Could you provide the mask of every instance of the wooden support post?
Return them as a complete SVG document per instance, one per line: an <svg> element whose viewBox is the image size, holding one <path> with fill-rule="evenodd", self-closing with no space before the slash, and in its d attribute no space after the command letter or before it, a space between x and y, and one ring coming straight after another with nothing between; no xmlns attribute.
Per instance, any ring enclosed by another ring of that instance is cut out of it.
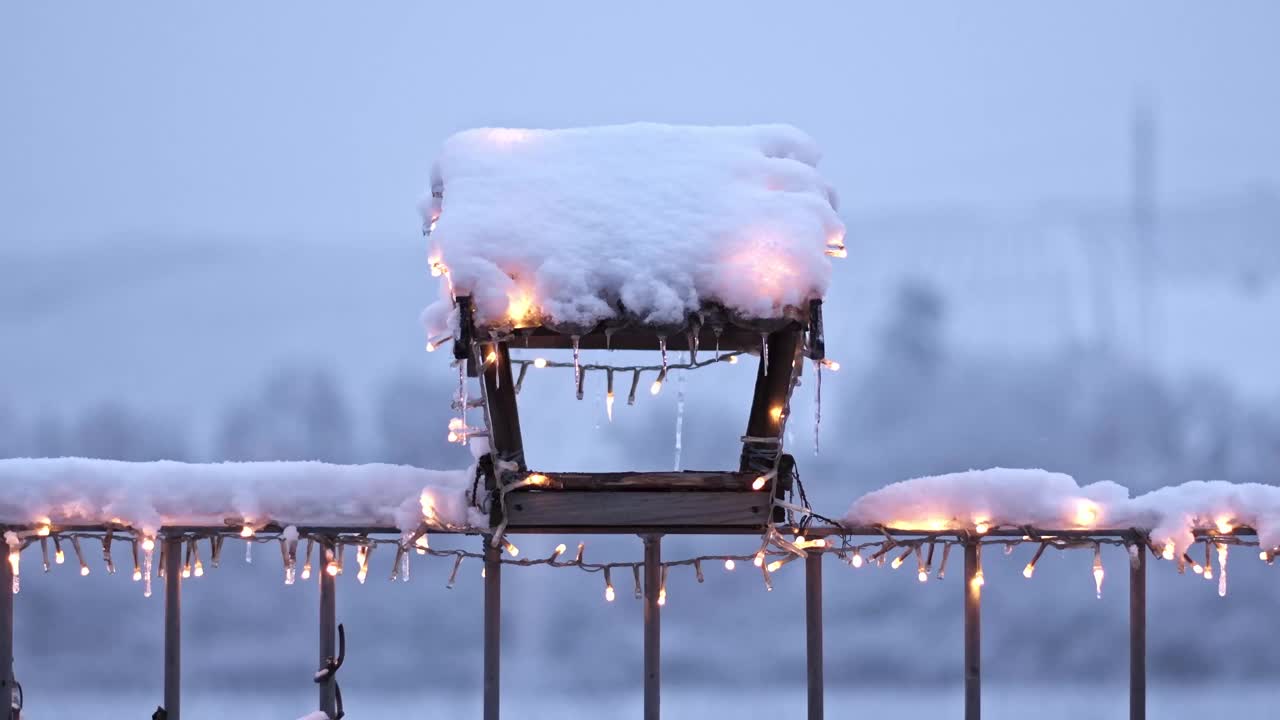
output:
<svg viewBox="0 0 1280 720"><path fill-rule="evenodd" d="M824 715L823 643L822 588L822 553L811 551L806 559L806 630L807 654L808 720L822 720Z"/></svg>
<svg viewBox="0 0 1280 720"><path fill-rule="evenodd" d="M490 536L484 536L484 568L485 572L484 593L484 619L483 716L484 720L499 720L500 680L500 651L501 597L501 573L500 550L492 545Z"/></svg>
<svg viewBox="0 0 1280 720"><path fill-rule="evenodd" d="M644 547L644 674L644 720L660 720L660 611L659 599L662 581L661 574L661 535L643 535Z"/></svg>
<svg viewBox="0 0 1280 720"><path fill-rule="evenodd" d="M320 598L319 607L319 668L325 667L327 661L337 656L336 639L336 578L327 571L328 563L336 549L334 537L320 539L320 555L321 559L319 577ZM327 713L331 718L336 712L336 678L331 675L319 685L319 711Z"/></svg>
<svg viewBox="0 0 1280 720"><path fill-rule="evenodd" d="M0 542L0 548L5 550L5 558L0 561L0 717L4 720L13 720L12 699L15 687L14 666L14 607L15 597L11 589L13 574L7 558L7 546Z"/></svg>
<svg viewBox="0 0 1280 720"><path fill-rule="evenodd" d="M1146 575L1147 555L1145 546L1141 541L1136 546L1138 555L1130 565L1130 720L1146 720Z"/></svg>
<svg viewBox="0 0 1280 720"><path fill-rule="evenodd" d="M166 720L181 720L181 607L182 561L183 557L181 537L167 537L163 540L165 577L164 612L165 627L164 640L164 706Z"/></svg>
<svg viewBox="0 0 1280 720"><path fill-rule="evenodd" d="M964 546L965 584L964 621L964 671L965 720L980 720L981 716L981 594L982 582L980 559L980 546L976 540L968 540Z"/></svg>

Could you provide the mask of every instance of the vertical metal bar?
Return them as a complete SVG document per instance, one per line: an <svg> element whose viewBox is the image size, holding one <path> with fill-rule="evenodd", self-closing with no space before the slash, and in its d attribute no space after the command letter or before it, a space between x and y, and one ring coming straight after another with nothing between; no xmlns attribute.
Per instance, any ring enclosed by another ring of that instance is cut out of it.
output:
<svg viewBox="0 0 1280 720"><path fill-rule="evenodd" d="M822 720L824 715L823 639L822 594L822 553L811 551L806 559L806 604L807 677L808 693L808 720Z"/></svg>
<svg viewBox="0 0 1280 720"><path fill-rule="evenodd" d="M6 550L5 557L0 562L0 704L0 719L13 720L11 699L14 688L14 596L12 592L12 569L7 558L7 547L0 542L0 550Z"/></svg>
<svg viewBox="0 0 1280 720"><path fill-rule="evenodd" d="M319 577L320 596L319 609L319 666L323 668L327 660L336 657L336 577L328 572L328 563L335 548L335 540L331 537L320 539L320 555L321 559ZM336 678L331 676L319 684L319 711L327 713L331 718L336 712Z"/></svg>
<svg viewBox="0 0 1280 720"><path fill-rule="evenodd" d="M167 537L163 540L164 544L165 594L164 599L165 632L164 639L164 705L166 720L180 720L181 714L180 692L181 688L181 610L182 552L182 539L178 537Z"/></svg>
<svg viewBox="0 0 1280 720"><path fill-rule="evenodd" d="M644 597L644 720L660 720L660 606L658 602L661 585L661 535L643 535L644 547L644 572L645 576Z"/></svg>
<svg viewBox="0 0 1280 720"><path fill-rule="evenodd" d="M1136 559L1130 565L1130 720L1145 720L1146 715L1146 575L1147 555L1143 544L1135 545L1138 552Z"/></svg>
<svg viewBox="0 0 1280 720"><path fill-rule="evenodd" d="M501 587L501 573L500 550L492 545L490 537L484 536L485 548L484 619L483 720L499 720L500 682L500 663Z"/></svg>
<svg viewBox="0 0 1280 720"><path fill-rule="evenodd" d="M965 688L965 720L981 720L981 590L982 584L979 551L979 543L967 540L964 547L965 567L964 638Z"/></svg>

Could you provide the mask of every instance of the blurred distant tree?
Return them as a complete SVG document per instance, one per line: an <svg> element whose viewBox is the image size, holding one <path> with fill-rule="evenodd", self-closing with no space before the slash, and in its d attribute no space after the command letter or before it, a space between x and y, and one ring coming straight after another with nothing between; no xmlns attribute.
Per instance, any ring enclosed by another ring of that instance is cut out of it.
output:
<svg viewBox="0 0 1280 720"><path fill-rule="evenodd" d="M376 412L375 443L376 453L371 459L378 461L426 468L441 469L459 467L470 460L465 448L447 441L448 420L455 415L448 405L453 392L453 387L434 386L415 374L401 373L390 378L381 386Z"/></svg>
<svg viewBox="0 0 1280 720"><path fill-rule="evenodd" d="M215 445L216 459L243 461L289 460L319 460L331 462L350 462L356 454L352 413L334 378L328 371L315 368L290 367L277 370L267 379L259 395L230 409L221 423Z"/></svg>
<svg viewBox="0 0 1280 720"><path fill-rule="evenodd" d="M48 455L67 455L131 461L170 460L190 460L187 438L182 425L163 418L148 417L117 403L106 403L89 409L77 419L70 430L60 438L54 437L55 426L51 425L45 429L51 436L39 438L40 443L57 442L62 446Z"/></svg>
<svg viewBox="0 0 1280 720"><path fill-rule="evenodd" d="M920 281L908 281L900 289L881 332L876 356L866 376L857 400L858 414L865 422L878 425L897 425L921 410L923 404L931 395L945 362L944 316L945 304L940 294L931 286Z"/></svg>

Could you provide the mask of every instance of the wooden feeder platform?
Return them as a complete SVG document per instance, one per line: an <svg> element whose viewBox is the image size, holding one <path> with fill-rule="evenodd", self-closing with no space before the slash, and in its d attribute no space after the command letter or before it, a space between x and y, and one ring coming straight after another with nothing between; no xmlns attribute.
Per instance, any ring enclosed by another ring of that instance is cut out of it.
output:
<svg viewBox="0 0 1280 720"><path fill-rule="evenodd" d="M824 357L821 300L813 300L803 309L792 308L782 317L758 321L736 320L720 308L706 307L678 327L620 326L603 323L595 327L566 329L546 326L492 329L476 327L470 297L458 297L459 331L454 347L455 357L466 363L468 375L481 379L491 453L480 461L492 526L522 533L547 528L609 533L631 533L653 528L738 531L764 530L771 521L784 522L786 513L772 501L784 498L795 482L794 460L781 449L790 395L806 358L820 360ZM569 473L529 468L526 462L510 353L511 347L572 350L577 349L660 350L698 352L760 352L750 411L746 419L742 450L736 468L712 471ZM761 490L752 489L761 476L769 476ZM503 487L525 481L523 485L503 491ZM483 362L492 352L495 362Z"/></svg>

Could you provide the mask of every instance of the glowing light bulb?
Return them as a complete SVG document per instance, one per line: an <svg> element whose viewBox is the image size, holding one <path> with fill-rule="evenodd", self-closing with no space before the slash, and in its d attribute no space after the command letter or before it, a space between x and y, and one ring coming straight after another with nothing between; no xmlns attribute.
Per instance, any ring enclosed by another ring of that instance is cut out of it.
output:
<svg viewBox="0 0 1280 720"><path fill-rule="evenodd" d="M357 578L359 583L364 584L366 580L368 572L367 565L361 565L359 569L357 574Z"/></svg>
<svg viewBox="0 0 1280 720"><path fill-rule="evenodd" d="M754 556L753 562L756 567L763 567L765 555L763 549Z"/></svg>
<svg viewBox="0 0 1280 720"><path fill-rule="evenodd" d="M151 537L144 537L142 544L142 549L145 551L150 552L155 549L155 540Z"/></svg>
<svg viewBox="0 0 1280 720"><path fill-rule="evenodd" d="M57 549L55 552L55 563L60 565L65 563L65 554L63 550Z"/></svg>
<svg viewBox="0 0 1280 720"><path fill-rule="evenodd" d="M1215 520L1215 526L1219 534L1229 534L1233 532L1234 527L1229 518L1221 517Z"/></svg>
<svg viewBox="0 0 1280 720"><path fill-rule="evenodd" d="M752 489L757 491L762 489L767 483L767 478L764 476L760 476L755 479L752 484Z"/></svg>
<svg viewBox="0 0 1280 720"><path fill-rule="evenodd" d="M903 559L900 557L894 559L891 564L891 569L897 569L901 567L903 563Z"/></svg>
<svg viewBox="0 0 1280 720"><path fill-rule="evenodd" d="M520 551L515 545L508 540L503 540L504 547L507 553L512 557L518 557Z"/></svg>
<svg viewBox="0 0 1280 720"><path fill-rule="evenodd" d="M1080 500L1077 505L1075 517L1075 524L1079 526L1091 526L1096 523L1098 514L1096 505L1090 501L1086 500Z"/></svg>
<svg viewBox="0 0 1280 720"><path fill-rule="evenodd" d="M841 366L839 362L829 359L824 359L820 363L822 367L835 372L840 370Z"/></svg>
<svg viewBox="0 0 1280 720"><path fill-rule="evenodd" d="M37 530L37 535L40 537L48 537L51 532L51 527L47 524L42 524Z"/></svg>
<svg viewBox="0 0 1280 720"><path fill-rule="evenodd" d="M80 576L88 576L90 573L90 568L86 565L81 565L80 570Z"/></svg>
<svg viewBox="0 0 1280 720"><path fill-rule="evenodd" d="M769 413L770 417L776 422L782 418L783 412L783 408L780 406L777 406L770 408Z"/></svg>
<svg viewBox="0 0 1280 720"><path fill-rule="evenodd" d="M650 385L650 393L655 396L659 394L661 391L663 383L661 379L657 379Z"/></svg>
<svg viewBox="0 0 1280 720"><path fill-rule="evenodd" d="M340 573L341 569L335 561L331 561L327 563L325 570L327 574L331 576L336 576Z"/></svg>
<svg viewBox="0 0 1280 720"><path fill-rule="evenodd" d="M453 430L459 430L464 428L465 424L462 418L456 417L450 419L448 425L448 429Z"/></svg>
<svg viewBox="0 0 1280 720"><path fill-rule="evenodd" d="M981 535L987 533L990 529L990 524L986 521L977 521L975 524L974 529L976 533Z"/></svg>
<svg viewBox="0 0 1280 720"><path fill-rule="evenodd" d="M487 353L484 360L485 364L492 364L496 362L498 357L495 351L492 350Z"/></svg>
<svg viewBox="0 0 1280 720"><path fill-rule="evenodd" d="M664 606L666 603L666 599L667 595L666 592L665 587L661 587L659 593L657 604L660 606Z"/></svg>
<svg viewBox="0 0 1280 720"><path fill-rule="evenodd" d="M844 248L828 248L824 251L827 256L834 258L841 258L839 259L847 258L847 250Z"/></svg>
<svg viewBox="0 0 1280 720"><path fill-rule="evenodd" d="M181 573L181 577L184 579L190 578L192 572L190 566L184 566Z"/></svg>
<svg viewBox="0 0 1280 720"><path fill-rule="evenodd" d="M859 568L863 566L864 561L861 555L857 553L855 553L850 560L850 564L855 568Z"/></svg>
<svg viewBox="0 0 1280 720"><path fill-rule="evenodd" d="M977 589L982 587L985 583L985 580L982 569L978 569L973 577L971 581L971 588L976 591Z"/></svg>
<svg viewBox="0 0 1280 720"><path fill-rule="evenodd" d="M1175 547L1174 542L1171 540L1166 542L1163 547L1161 556L1164 560L1169 561L1173 560L1175 552Z"/></svg>
<svg viewBox="0 0 1280 720"><path fill-rule="evenodd" d="M197 559L194 566L193 572L196 577L202 577L205 571L201 560Z"/></svg>
<svg viewBox="0 0 1280 720"><path fill-rule="evenodd" d="M1102 586L1105 573L1103 568L1100 550L1100 546L1095 545L1095 549L1092 572L1095 583L1096 595L1098 599L1101 599L1102 593Z"/></svg>
<svg viewBox="0 0 1280 720"><path fill-rule="evenodd" d="M613 602L616 596L615 591L612 585L607 585L605 589L604 595L607 602Z"/></svg>
<svg viewBox="0 0 1280 720"><path fill-rule="evenodd" d="M1265 562L1270 562L1271 558L1270 553L1264 550L1259 552L1259 559Z"/></svg>
<svg viewBox="0 0 1280 720"><path fill-rule="evenodd" d="M727 361L730 364L738 364L738 359L737 355L729 355Z"/></svg>
<svg viewBox="0 0 1280 720"><path fill-rule="evenodd" d="M140 569L134 569L132 576L132 580L136 582L142 580L142 573Z"/></svg>
<svg viewBox="0 0 1280 720"><path fill-rule="evenodd" d="M240 533L240 538L250 538L254 536L255 532L253 528L249 525L245 525L242 529Z"/></svg>
<svg viewBox="0 0 1280 720"><path fill-rule="evenodd" d="M918 580L920 583L924 583L928 580L928 576L927 572L922 569L918 571Z"/></svg>
<svg viewBox="0 0 1280 720"><path fill-rule="evenodd" d="M539 357L534 359L533 363L534 367L539 369L547 367L548 362L545 358Z"/></svg>
<svg viewBox="0 0 1280 720"><path fill-rule="evenodd" d="M774 572L778 570L782 565L782 561L773 561L768 564L767 568L769 572Z"/></svg>
<svg viewBox="0 0 1280 720"><path fill-rule="evenodd" d="M308 580L311 575L311 565L309 561L304 564L301 574L301 578L304 580Z"/></svg>
<svg viewBox="0 0 1280 720"><path fill-rule="evenodd" d="M735 569L736 565L735 561L732 559L726 559L724 563L724 567L726 571L732 571Z"/></svg>
<svg viewBox="0 0 1280 720"><path fill-rule="evenodd" d="M449 431L447 435L447 441L450 443L459 443L459 435L454 431Z"/></svg>
<svg viewBox="0 0 1280 720"><path fill-rule="evenodd" d="M527 484L537 486L546 486L550 484L550 478L545 475L535 473L526 477Z"/></svg>
<svg viewBox="0 0 1280 720"><path fill-rule="evenodd" d="M1034 564L1028 563L1024 568L1022 572L1023 576L1028 579L1032 578L1034 573Z"/></svg>
<svg viewBox="0 0 1280 720"><path fill-rule="evenodd" d="M614 392L611 390L606 393L606 411L609 422L612 422L613 410L615 399Z"/></svg>

